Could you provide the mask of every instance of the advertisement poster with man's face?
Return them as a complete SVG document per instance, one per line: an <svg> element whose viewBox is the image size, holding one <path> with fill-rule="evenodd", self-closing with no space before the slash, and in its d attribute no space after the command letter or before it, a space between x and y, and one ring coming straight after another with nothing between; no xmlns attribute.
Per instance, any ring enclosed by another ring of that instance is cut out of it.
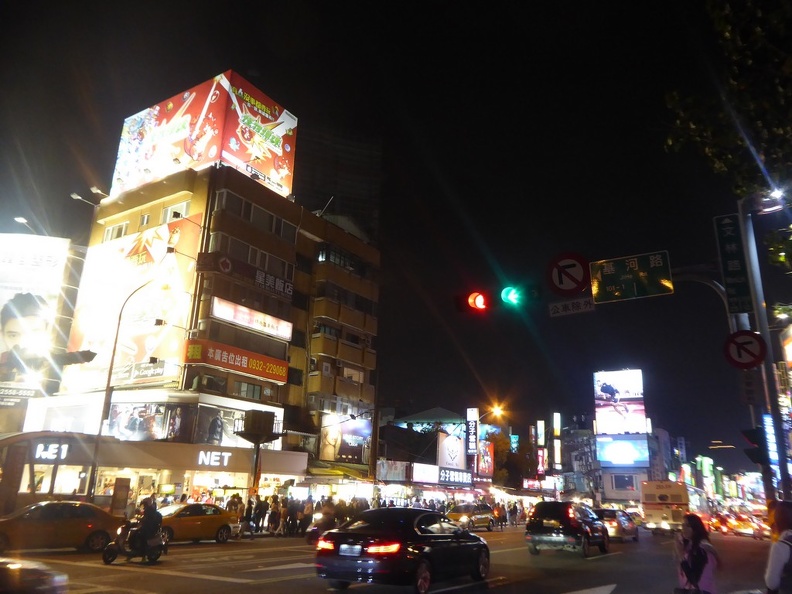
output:
<svg viewBox="0 0 792 594"><path fill-rule="evenodd" d="M598 371L593 374L595 410L596 434L611 434L638 433L642 434L647 432L647 425L643 391L643 381L641 369L628 369L615 371Z"/></svg>
<svg viewBox="0 0 792 594"><path fill-rule="evenodd" d="M66 346L53 326L61 304L61 294L70 243L68 239L25 234L0 234L0 383L5 384L17 395L19 389L26 387L37 390L48 371L47 355L55 348Z"/></svg>

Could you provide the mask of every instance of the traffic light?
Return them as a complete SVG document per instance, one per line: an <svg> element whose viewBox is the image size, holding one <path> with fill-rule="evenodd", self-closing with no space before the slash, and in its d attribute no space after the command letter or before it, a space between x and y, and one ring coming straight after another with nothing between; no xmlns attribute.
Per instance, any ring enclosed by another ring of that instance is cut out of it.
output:
<svg viewBox="0 0 792 594"><path fill-rule="evenodd" d="M467 298L467 303L469 307L475 310L483 311L487 309L490 305L490 301L489 296L482 292L475 291L469 294Z"/></svg>
<svg viewBox="0 0 792 594"><path fill-rule="evenodd" d="M482 290L476 290L466 294L455 297L457 309L461 311L470 311L483 312L504 307L515 309L521 308L531 302L537 301L540 297L540 292L538 286L528 285L522 286L510 285L496 291ZM496 299L499 293L500 300Z"/></svg>
<svg viewBox="0 0 792 594"><path fill-rule="evenodd" d="M506 286L501 292L501 299L506 305L515 307L520 305L524 299L522 290L518 287L512 286Z"/></svg>
<svg viewBox="0 0 792 594"><path fill-rule="evenodd" d="M741 430L745 439L754 447L743 449L750 460L756 464L764 466L770 463L769 458L767 440L764 427L758 426L754 428Z"/></svg>

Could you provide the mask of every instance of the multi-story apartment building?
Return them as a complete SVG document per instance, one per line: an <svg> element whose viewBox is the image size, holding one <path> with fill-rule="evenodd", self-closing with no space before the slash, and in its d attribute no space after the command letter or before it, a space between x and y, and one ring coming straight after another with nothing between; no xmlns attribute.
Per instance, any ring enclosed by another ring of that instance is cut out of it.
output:
<svg viewBox="0 0 792 594"><path fill-rule="evenodd" d="M375 392L377 316L380 251L337 216L333 222L301 205L292 193L297 119L231 71L126 119L110 194L96 207L70 341L70 350L91 350L98 353L94 361L67 369L58 395L29 405L25 431L55 430L113 436L56 471L43 469L40 491L113 494L120 478L131 480L130 498L153 492L227 497L229 489L252 488L264 494L292 485L297 496L338 494L340 479L354 475L364 479L369 460ZM354 485L342 496L371 496L369 486ZM38 470L23 471L22 483L31 482Z"/></svg>

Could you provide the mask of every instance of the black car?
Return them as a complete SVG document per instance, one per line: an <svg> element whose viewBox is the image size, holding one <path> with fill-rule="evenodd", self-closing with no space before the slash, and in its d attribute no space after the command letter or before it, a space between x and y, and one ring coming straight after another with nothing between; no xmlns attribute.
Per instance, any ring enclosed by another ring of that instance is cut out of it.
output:
<svg viewBox="0 0 792 594"><path fill-rule="evenodd" d="M338 528L327 531L319 539L316 546L316 570L319 577L330 580L331 587L344 590L353 582L399 585L412 585L416 593L425 594L435 581L469 574L475 580L481 581L487 577L490 567L490 549L483 538L459 527L446 516L438 512L426 509L394 507L365 510Z"/></svg>
<svg viewBox="0 0 792 594"><path fill-rule="evenodd" d="M541 550L563 550L579 552L583 557L588 557L591 546L597 546L602 553L608 553L610 542L607 527L589 506L582 503L559 501L540 501L532 508L526 523L525 540L532 555L538 555Z"/></svg>

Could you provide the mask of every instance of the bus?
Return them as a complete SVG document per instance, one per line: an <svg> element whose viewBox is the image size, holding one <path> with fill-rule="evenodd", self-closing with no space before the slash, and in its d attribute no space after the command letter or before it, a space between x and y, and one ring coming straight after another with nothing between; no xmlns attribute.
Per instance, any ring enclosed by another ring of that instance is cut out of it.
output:
<svg viewBox="0 0 792 594"><path fill-rule="evenodd" d="M694 513L700 517L708 530L711 517L711 509L710 502L703 490L689 485L683 482L667 481L641 481L641 501L644 518L644 526L655 534L681 530L682 520L686 513Z"/></svg>

